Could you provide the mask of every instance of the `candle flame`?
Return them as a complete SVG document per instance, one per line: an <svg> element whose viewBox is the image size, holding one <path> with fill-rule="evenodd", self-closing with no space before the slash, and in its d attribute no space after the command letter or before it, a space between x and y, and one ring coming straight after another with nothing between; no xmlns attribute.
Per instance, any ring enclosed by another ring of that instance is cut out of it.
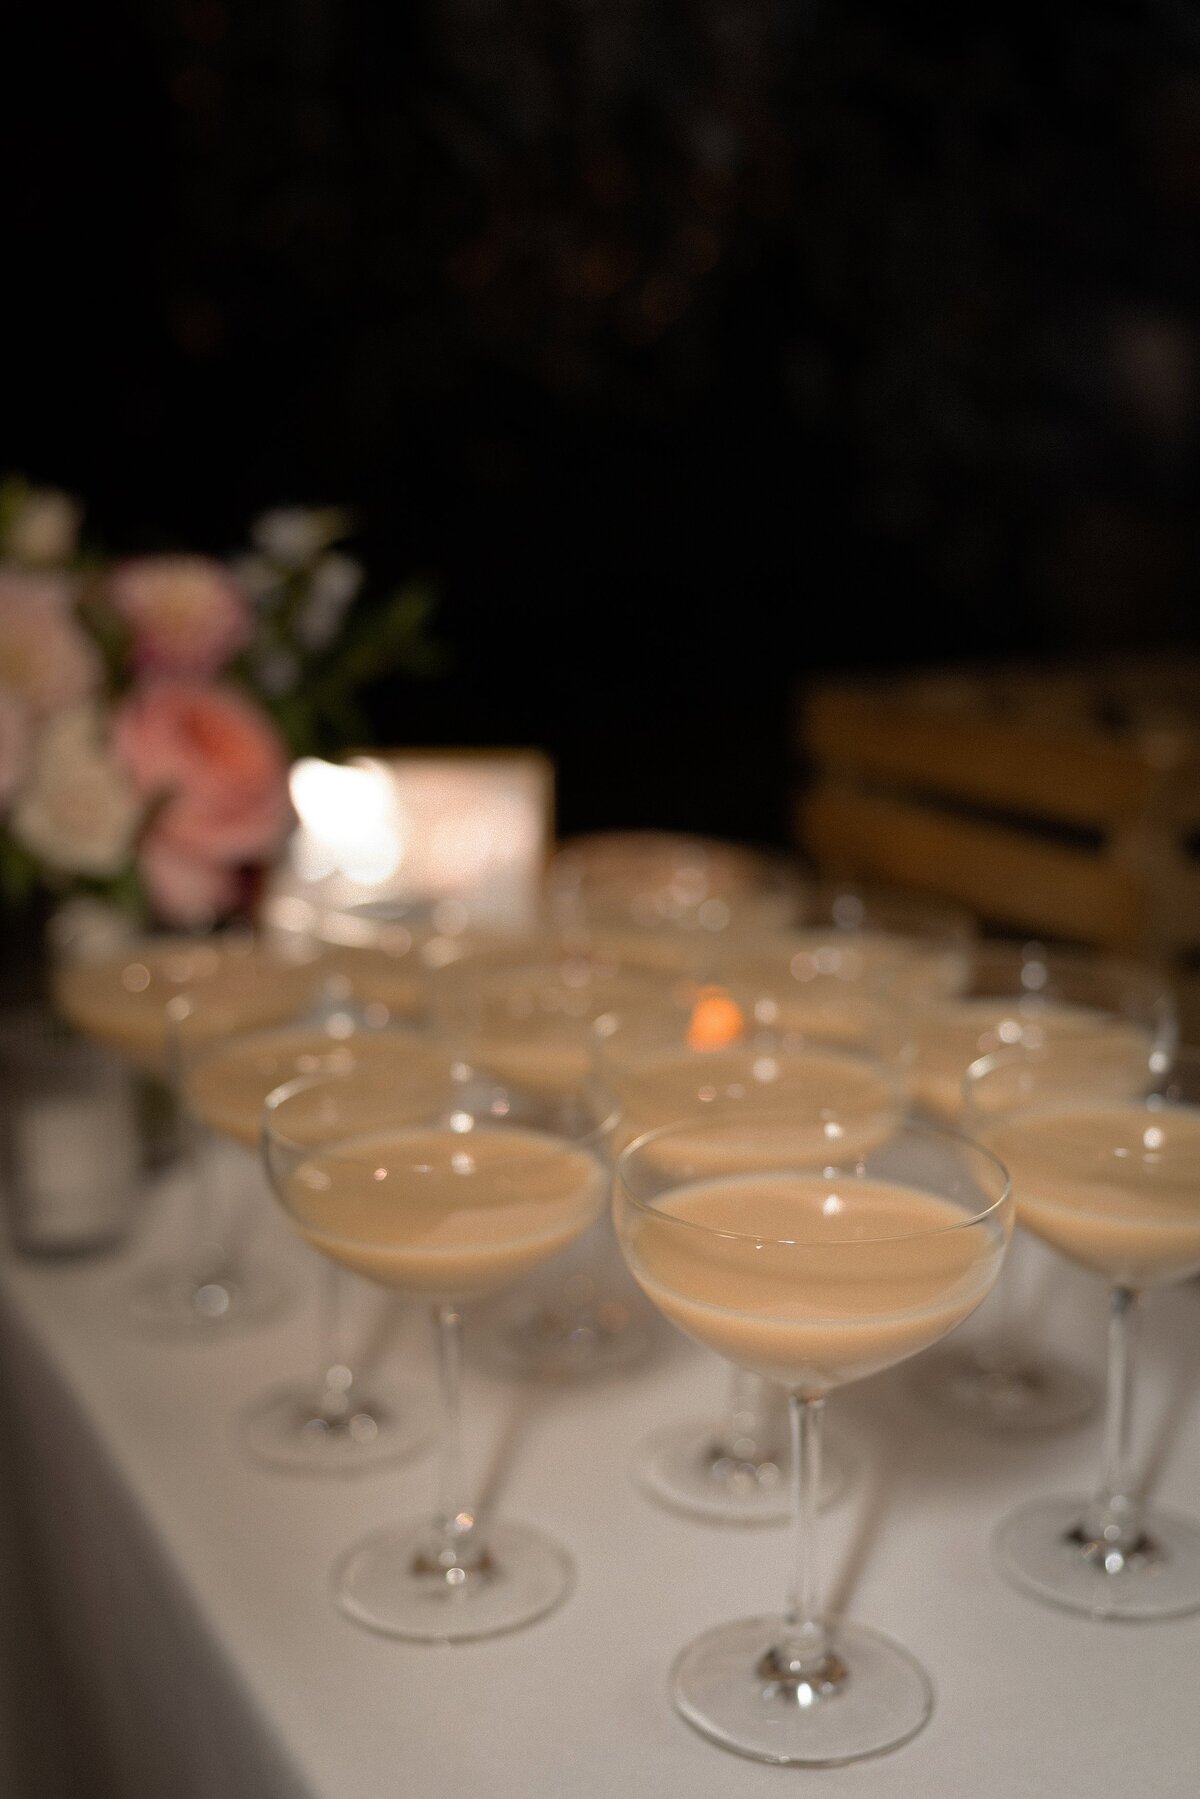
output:
<svg viewBox="0 0 1200 1799"><path fill-rule="evenodd" d="M687 1044L690 1049L713 1050L737 1041L742 1035L744 1024L742 1012L736 1003L723 988L708 985L700 990L693 1008L687 1031Z"/></svg>

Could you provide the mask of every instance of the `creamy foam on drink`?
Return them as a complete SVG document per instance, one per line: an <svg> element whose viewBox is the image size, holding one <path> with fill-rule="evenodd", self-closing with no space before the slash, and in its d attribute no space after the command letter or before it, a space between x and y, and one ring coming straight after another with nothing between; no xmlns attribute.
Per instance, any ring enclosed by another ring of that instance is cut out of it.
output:
<svg viewBox="0 0 1200 1799"><path fill-rule="evenodd" d="M963 1209L936 1195L878 1180L774 1173L728 1176L674 1189L647 1208L622 1207L620 1227L632 1271L648 1297L677 1327L739 1366L813 1397L878 1371L927 1347L964 1319L985 1296L998 1271L1005 1239L1002 1225L969 1224Z"/></svg>
<svg viewBox="0 0 1200 1799"><path fill-rule="evenodd" d="M1136 1287L1182 1279L1200 1269L1200 1108L1178 1106L1156 1107L1133 1105L1055 1110L1028 1114L990 1127L981 1139L1010 1167L1019 1222L1069 1258L1121 1284Z"/></svg>
<svg viewBox="0 0 1200 1799"><path fill-rule="evenodd" d="M275 1088L302 1076L339 1075L366 1068L381 1075L388 1069L394 1070L397 1107L413 1106L417 1117L429 1114L449 1081L449 1053L428 1042L409 1042L394 1033L359 1031L339 1041L319 1029L292 1027L235 1039L194 1066L187 1079L188 1100L199 1117L211 1128L253 1148L259 1141L264 1103ZM295 1118L297 1098L289 1102Z"/></svg>
<svg viewBox="0 0 1200 1799"><path fill-rule="evenodd" d="M382 1284L434 1298L466 1298L502 1288L569 1245L594 1221L604 1202L606 1183L601 1165L590 1152L543 1133L528 1130L479 1128L466 1132L426 1127L377 1133L318 1151L299 1165L287 1180L287 1202L295 1223L315 1248L353 1271Z"/></svg>
<svg viewBox="0 0 1200 1799"><path fill-rule="evenodd" d="M1152 1043L1151 1033L1140 1025L1096 1009L1053 1002L1022 1001L1015 998L979 997L942 1002L914 1011L908 1023L915 1051L909 1080L916 1098L938 1118L954 1123L963 1113L963 1080L973 1060L1018 1044L1054 1048L1059 1045L1072 1054L1085 1052L1104 1064L1110 1081L1123 1069L1127 1075L1124 1084L1132 1094L1141 1091L1147 1082Z"/></svg>

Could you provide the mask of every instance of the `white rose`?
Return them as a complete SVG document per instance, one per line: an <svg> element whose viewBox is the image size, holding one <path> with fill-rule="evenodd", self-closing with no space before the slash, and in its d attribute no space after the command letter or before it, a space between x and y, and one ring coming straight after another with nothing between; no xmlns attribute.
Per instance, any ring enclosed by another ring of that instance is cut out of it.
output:
<svg viewBox="0 0 1200 1799"><path fill-rule="evenodd" d="M347 534L350 524L349 514L339 508L296 508L275 509L262 515L255 521L251 531L252 540L257 549L285 569L298 570L309 566L321 553Z"/></svg>
<svg viewBox="0 0 1200 1799"><path fill-rule="evenodd" d="M363 569L357 561L339 552L331 551L321 556L313 569L309 595L295 622L296 637L306 650L317 651L326 647L337 634L346 610L362 585Z"/></svg>
<svg viewBox="0 0 1200 1799"><path fill-rule="evenodd" d="M129 861L142 810L139 799L107 744L100 713L95 706L85 706L59 714L48 722L35 742L29 780L12 814L11 825L15 837L40 860L55 870L104 878L117 875Z"/></svg>
<svg viewBox="0 0 1200 1799"><path fill-rule="evenodd" d="M75 553L83 512L79 503L66 493L55 489L30 489L23 496L6 534L6 550L11 559L28 566L47 567L60 566L69 562Z"/></svg>
<svg viewBox="0 0 1200 1799"><path fill-rule="evenodd" d="M278 594L281 588L281 577L277 565L260 554L249 553L234 559L231 565L234 576L244 591L255 605L263 604Z"/></svg>

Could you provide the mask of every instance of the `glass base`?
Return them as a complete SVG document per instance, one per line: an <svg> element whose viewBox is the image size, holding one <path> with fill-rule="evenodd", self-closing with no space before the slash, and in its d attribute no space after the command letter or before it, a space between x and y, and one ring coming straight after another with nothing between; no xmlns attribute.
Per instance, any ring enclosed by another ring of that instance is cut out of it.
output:
<svg viewBox="0 0 1200 1799"><path fill-rule="evenodd" d="M691 1420L668 1426L650 1435L635 1449L631 1471L635 1482L650 1499L673 1510L707 1521L740 1525L766 1525L787 1522L792 1516L789 1476L790 1459L784 1444L779 1445L778 1458L739 1459L721 1446L722 1426L716 1422ZM820 1504L823 1508L834 1502L850 1484L849 1463L835 1437L823 1447Z"/></svg>
<svg viewBox="0 0 1200 1799"><path fill-rule="evenodd" d="M910 1740L930 1718L933 1701L931 1682L917 1662L901 1647L863 1626L837 1621L830 1626L832 1644L826 1679L780 1678L771 1665L771 1652L784 1633L784 1619L770 1616L740 1620L716 1627L698 1638L680 1654L671 1672L670 1689L675 1706L689 1724L722 1747L747 1757L779 1765L824 1766L843 1764L883 1753Z"/></svg>
<svg viewBox="0 0 1200 1799"><path fill-rule="evenodd" d="M488 1523L485 1550L475 1571L454 1570L455 1583L427 1559L432 1527L427 1519L381 1530L354 1546L334 1569L334 1589L339 1608L357 1623L384 1635L428 1642L462 1641L504 1633L530 1623L552 1611L569 1592L574 1567L566 1551L553 1540L525 1525L504 1521Z"/></svg>
<svg viewBox="0 0 1200 1799"><path fill-rule="evenodd" d="M261 1324L279 1315L290 1296L286 1285L268 1267L256 1267L218 1270L206 1279L197 1278L190 1270L162 1267L144 1276L130 1291L129 1313L138 1326L163 1334L200 1339L223 1336L231 1330Z"/></svg>
<svg viewBox="0 0 1200 1799"><path fill-rule="evenodd" d="M622 1298L601 1296L585 1306L556 1306L551 1299L502 1316L491 1329L480 1334L489 1362L523 1378L586 1379L624 1371L643 1361L652 1347L651 1331Z"/></svg>
<svg viewBox="0 0 1200 1799"><path fill-rule="evenodd" d="M1140 1517L1140 1540L1123 1554L1102 1542L1089 1542L1079 1526L1090 1505L1084 1498L1048 1498L1024 1505L1001 1522L993 1542L998 1568L1011 1583L1050 1604L1100 1619L1155 1620L1200 1610L1200 1521L1148 1507Z"/></svg>
<svg viewBox="0 0 1200 1799"><path fill-rule="evenodd" d="M284 1472L344 1475L365 1472L406 1458L429 1446L435 1430L430 1404L418 1388L402 1387L356 1394L340 1416L321 1409L312 1383L275 1389L265 1395L245 1413L240 1432L243 1444L256 1460Z"/></svg>
<svg viewBox="0 0 1200 1799"><path fill-rule="evenodd" d="M920 1394L943 1414L990 1431L1032 1431L1064 1429L1082 1421L1094 1411L1097 1397L1095 1385L1084 1375L1061 1363L1029 1360L1007 1345L981 1343L975 1348L956 1350L925 1358L913 1382Z"/></svg>

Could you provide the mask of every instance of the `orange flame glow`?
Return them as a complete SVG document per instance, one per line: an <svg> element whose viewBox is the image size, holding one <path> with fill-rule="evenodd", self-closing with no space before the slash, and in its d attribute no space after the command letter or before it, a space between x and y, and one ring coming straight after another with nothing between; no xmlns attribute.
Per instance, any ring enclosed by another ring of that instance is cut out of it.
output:
<svg viewBox="0 0 1200 1799"><path fill-rule="evenodd" d="M713 1050L737 1041L742 1035L744 1024L743 1014L735 1002L725 990L716 986L700 988L687 1029L687 1046L696 1050Z"/></svg>

